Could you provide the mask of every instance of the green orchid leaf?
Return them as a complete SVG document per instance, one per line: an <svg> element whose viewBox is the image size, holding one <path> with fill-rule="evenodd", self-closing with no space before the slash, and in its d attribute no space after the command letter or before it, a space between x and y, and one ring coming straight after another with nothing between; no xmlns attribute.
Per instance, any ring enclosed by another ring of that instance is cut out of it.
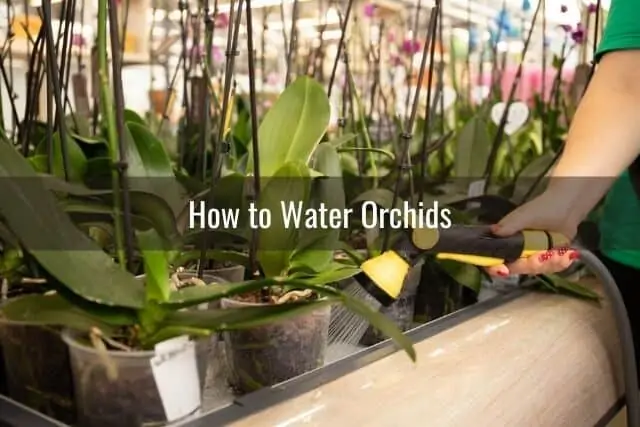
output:
<svg viewBox="0 0 640 427"><path fill-rule="evenodd" d="M344 145L356 139L357 135L356 133L346 133L330 141L329 141L332 146L338 149L342 147Z"/></svg>
<svg viewBox="0 0 640 427"><path fill-rule="evenodd" d="M61 202L62 209L70 215L74 222L81 224L88 223L98 223L102 221L108 223L113 222L114 214L113 208L105 204L98 201L72 199L68 199ZM142 230L148 230L153 228L153 223L141 216L136 215L132 215L132 222L135 229Z"/></svg>
<svg viewBox="0 0 640 427"><path fill-rule="evenodd" d="M482 279L482 275L479 269L472 265L462 263L450 260L438 260L438 263L443 270L453 279L458 283L468 288L477 293L480 291Z"/></svg>
<svg viewBox="0 0 640 427"><path fill-rule="evenodd" d="M148 350L152 350L156 344L166 341L173 338L186 335L192 337L208 337L214 332L210 329L198 328L187 326L164 326L152 335L142 340L142 348Z"/></svg>
<svg viewBox="0 0 640 427"><path fill-rule="evenodd" d="M291 256L299 242L300 229L303 224L296 224L292 216L288 218L284 210L295 210L301 206L306 207L309 194L310 180L307 166L299 163L287 163L275 173L274 177L269 179L260 195L258 202L258 209L270 212L271 223L269 227L261 228L258 232L259 249L257 255L258 261L267 277L274 277L285 275L290 265Z"/></svg>
<svg viewBox="0 0 640 427"><path fill-rule="evenodd" d="M147 301L164 302L168 301L171 293L169 270L169 265L166 252L163 246L164 243L160 236L153 229L148 231L136 233L141 250L144 264L146 297Z"/></svg>
<svg viewBox="0 0 640 427"><path fill-rule="evenodd" d="M126 109L124 111L124 117L125 123L130 124L128 123L133 123L144 126L146 127L147 125L146 121L138 114L132 110Z"/></svg>
<svg viewBox="0 0 640 427"><path fill-rule="evenodd" d="M170 294L170 299L162 304L175 308L184 308L233 296L258 291L267 287L279 285L281 283L270 278L261 280L253 280L236 283L231 283L217 284L210 286L196 286L183 288Z"/></svg>
<svg viewBox="0 0 640 427"><path fill-rule="evenodd" d="M397 343L408 355L415 362L416 356L412 341L391 321L383 314L373 309L365 303L333 287L316 285L297 280L287 280L278 282L271 280L264 280L232 285L219 285L199 288L216 288L224 286L236 286L239 294L250 287L276 284L294 289L308 289L312 290L323 298L315 301L259 306L245 307L237 309L210 310L204 311L173 311L165 318L166 326L185 326L216 330L230 330L257 327L319 308L323 305L335 303L342 304L351 311L361 316L377 329ZM240 287L245 288L240 292Z"/></svg>
<svg viewBox="0 0 640 427"><path fill-rule="evenodd" d="M186 192L181 186L175 176L172 164L163 144L147 127L137 123L129 122L127 127L133 141L141 163L137 169L128 168L128 172L132 182L131 189L143 190L161 197L167 202L176 216L187 202Z"/></svg>
<svg viewBox="0 0 640 427"><path fill-rule="evenodd" d="M66 153L68 163L67 176L70 181L77 182L81 182L87 169L87 159L80 147L73 138L67 138ZM61 139L59 133L54 133L50 141L45 139L36 147L35 156L48 156L49 151L49 143L52 143L53 163L53 167L52 174L61 178L65 178L63 156L63 149Z"/></svg>
<svg viewBox="0 0 640 427"><path fill-rule="evenodd" d="M343 264L334 261L331 266L324 271L308 276L303 273L294 276L291 278L307 284L314 285L323 285L334 284L353 277L361 272L360 268Z"/></svg>
<svg viewBox="0 0 640 427"><path fill-rule="evenodd" d="M46 271L61 283L77 294L91 301L107 305L140 308L144 300L144 293L141 285L135 278L120 267L87 236L73 224L67 214L60 209L53 195L23 157L12 146L0 142L0 178L4 178L4 185L0 186L0 214L5 224L20 241L24 249L29 252Z"/></svg>
<svg viewBox="0 0 640 427"><path fill-rule="evenodd" d="M154 229L164 238L170 241L176 240L179 234L176 220L170 207L163 198L155 194L137 190L131 190L130 195L132 214L143 219L152 224ZM75 199L82 199L84 200L88 198L101 200L104 206L113 206L114 200L114 193L111 189L99 190L90 189L80 184L71 183L52 177L42 179L44 185L50 190L55 193L64 196L74 196Z"/></svg>
<svg viewBox="0 0 640 427"><path fill-rule="evenodd" d="M556 292L565 294L583 299L597 302L601 300L601 296L595 291L584 285L570 281L556 274L544 275L540 276L541 281L544 282Z"/></svg>
<svg viewBox="0 0 640 427"><path fill-rule="evenodd" d="M341 165L344 172L350 174L355 175L359 175L359 167L358 160L353 155L346 153L340 153L341 161Z"/></svg>
<svg viewBox="0 0 640 427"><path fill-rule="evenodd" d="M488 125L484 120L477 116L470 119L461 131L458 137L456 146L454 172L456 177L477 179L483 176L490 153L492 142L488 132Z"/></svg>
<svg viewBox="0 0 640 427"><path fill-rule="evenodd" d="M317 148L314 159L313 167L327 177L314 180L310 207L318 213L321 207L331 211L344 212L346 208L344 185L342 178L342 173L339 156L335 148L329 144L322 144ZM320 224L316 224L317 228L306 228L300 231L299 238L299 243L291 258L291 268L295 269L301 266L321 271L332 261L335 251L339 246L340 234L340 228L331 227L327 222L327 228L321 228ZM345 229L349 224L344 224Z"/></svg>
<svg viewBox="0 0 640 427"><path fill-rule="evenodd" d="M378 154L382 155L386 157L391 161L395 161L395 155L391 152L387 150L377 148L357 147L345 147L337 149L339 153L352 152L364 152Z"/></svg>
<svg viewBox="0 0 640 427"><path fill-rule="evenodd" d="M66 327L87 332L93 328L97 328L107 335L111 335L117 330L114 326L72 304L57 294L46 295L34 294L13 298L0 307L0 316L13 322L30 325Z"/></svg>
<svg viewBox="0 0 640 427"><path fill-rule="evenodd" d="M317 145L325 133L330 121L330 104L322 85L309 77L303 76L298 78L286 88L266 114L259 127L259 140L260 174L266 177L274 176L279 169L288 162L298 162L306 164L309 160ZM252 151L249 146L249 160L247 164L247 173L253 172L253 163Z"/></svg>
<svg viewBox="0 0 640 427"><path fill-rule="evenodd" d="M315 310L335 302L330 299L322 299L322 300L273 305L258 306L200 311L180 311L170 314L165 321L166 327L192 327L214 331L236 330L253 328L271 324Z"/></svg>

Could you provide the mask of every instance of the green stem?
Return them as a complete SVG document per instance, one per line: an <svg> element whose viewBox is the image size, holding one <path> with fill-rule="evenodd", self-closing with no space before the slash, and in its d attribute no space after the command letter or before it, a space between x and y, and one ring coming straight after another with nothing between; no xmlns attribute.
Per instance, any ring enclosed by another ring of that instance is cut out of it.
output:
<svg viewBox="0 0 640 427"><path fill-rule="evenodd" d="M362 105L355 83L353 76L349 68L347 72L352 95L355 102L358 114L358 121L362 135L364 139L367 150L368 148L369 159L371 166L373 178L373 188L378 188L378 172L375 158L372 151L373 147L370 136L366 120L365 112Z"/></svg>
<svg viewBox="0 0 640 427"><path fill-rule="evenodd" d="M112 163L116 163L119 158L117 150L117 135L116 126L113 109L113 100L109 88L109 78L107 50L107 0L98 0L98 23L97 38L98 60L98 68L100 99L102 114L102 119L106 123L109 152ZM114 168L112 172L112 184L114 195L114 213L116 249L117 258L120 265L123 269L126 269L126 263L124 247L124 237L121 202L119 187L119 179L117 170Z"/></svg>

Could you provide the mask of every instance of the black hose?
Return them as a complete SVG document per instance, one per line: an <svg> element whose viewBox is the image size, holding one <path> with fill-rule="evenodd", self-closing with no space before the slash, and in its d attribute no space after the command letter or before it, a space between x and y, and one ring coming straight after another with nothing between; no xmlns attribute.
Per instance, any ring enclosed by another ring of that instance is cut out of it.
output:
<svg viewBox="0 0 640 427"><path fill-rule="evenodd" d="M627 427L640 427L640 390L638 384L638 379L633 336L627 310L623 298L613 277L609 271L599 258L591 252L581 249L581 260L598 278L603 287L605 293L611 301L613 311L622 349L622 357L627 415Z"/></svg>

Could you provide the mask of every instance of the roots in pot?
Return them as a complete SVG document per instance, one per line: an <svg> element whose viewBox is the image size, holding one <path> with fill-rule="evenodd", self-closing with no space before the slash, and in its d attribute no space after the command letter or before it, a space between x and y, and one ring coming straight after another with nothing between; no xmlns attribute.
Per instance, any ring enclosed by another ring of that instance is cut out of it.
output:
<svg viewBox="0 0 640 427"><path fill-rule="evenodd" d="M17 325L3 322L0 326L0 339L4 356L4 369L6 377L7 394L13 399L44 414L61 421L70 424L75 422L75 406L73 385L70 366L68 349L56 331L33 326Z"/></svg>
<svg viewBox="0 0 640 427"><path fill-rule="evenodd" d="M326 352L330 314L330 307L326 306L312 312L288 319L284 319L270 325L245 330L224 332L230 377L230 385L239 393L247 393L282 382L323 366ZM222 308L243 307L254 304L232 300L222 300Z"/></svg>
<svg viewBox="0 0 640 427"><path fill-rule="evenodd" d="M152 352L123 353L110 352L111 359L117 368L117 379L109 378L104 361L93 351L76 342L71 348L71 359L78 406L78 424L84 427L108 427L164 425L167 420L151 367ZM212 342L207 339L196 341L196 352L201 390L203 389L206 375L208 353ZM176 381L176 387L180 387L179 377Z"/></svg>

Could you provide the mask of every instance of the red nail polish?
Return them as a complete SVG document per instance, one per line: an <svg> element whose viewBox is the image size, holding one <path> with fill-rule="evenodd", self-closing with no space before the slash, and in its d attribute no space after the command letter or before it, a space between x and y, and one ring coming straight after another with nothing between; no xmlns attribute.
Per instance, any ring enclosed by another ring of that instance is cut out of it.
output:
<svg viewBox="0 0 640 427"><path fill-rule="evenodd" d="M507 277L508 275L508 273L502 270L501 270L497 272L498 275L502 277Z"/></svg>
<svg viewBox="0 0 640 427"><path fill-rule="evenodd" d="M574 251L569 255L569 259L571 260L575 260L581 257L578 251Z"/></svg>

